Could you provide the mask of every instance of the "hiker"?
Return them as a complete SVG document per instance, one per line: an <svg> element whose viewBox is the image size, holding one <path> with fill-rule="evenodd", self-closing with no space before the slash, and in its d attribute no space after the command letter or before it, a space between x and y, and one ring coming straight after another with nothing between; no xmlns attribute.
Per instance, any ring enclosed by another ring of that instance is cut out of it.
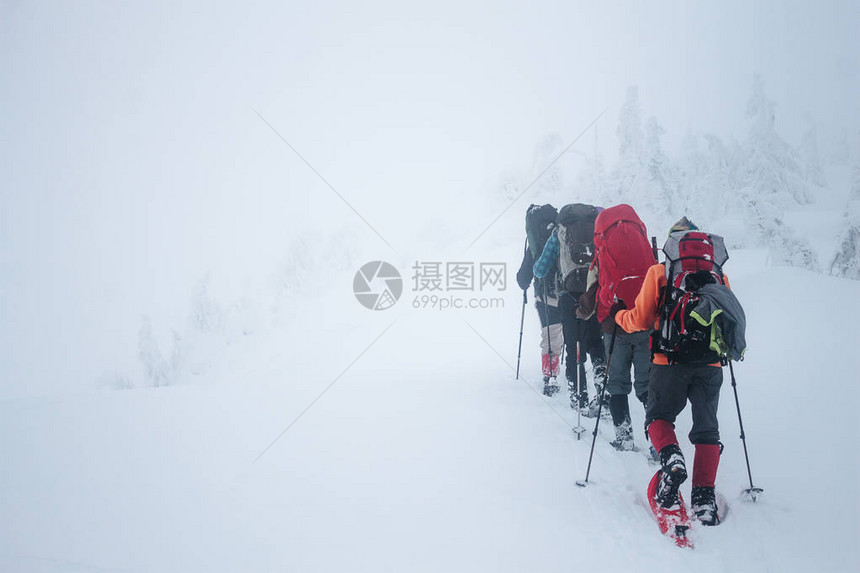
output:
<svg viewBox="0 0 860 573"><path fill-rule="evenodd" d="M552 277L550 273L554 268L559 295L558 304L567 354L566 373L572 408L581 410L585 416L597 416L602 387L605 382L605 352L600 327L595 316L585 320L577 319L576 312L581 294L585 291L587 275L594 254L594 222L599 212L598 207L577 203L566 205L559 211L554 231L548 239L540 256L533 266L534 276L541 279ZM594 400L589 404L587 386L585 382L584 366L586 355L590 358L594 376L593 381L597 391Z"/></svg>
<svg viewBox="0 0 860 573"><path fill-rule="evenodd" d="M611 313L613 307L619 300L632 307L640 290L648 269L656 263L656 256L648 241L646 227L631 206L623 204L604 209L596 218L594 238L596 253L588 275L587 290L579 299L578 318L585 320L596 314L604 335L605 348L608 355L613 335L616 340L608 368L606 389L609 395L609 409L615 430L615 438L610 444L620 451L632 451L634 446L628 396L635 388L635 396L645 407L647 403L651 355L649 347L650 329L631 333L617 327ZM631 366L634 374L631 383Z"/></svg>
<svg viewBox="0 0 860 573"><path fill-rule="evenodd" d="M553 396L559 389L556 379L559 373L559 364L564 342L555 281L534 278L534 298L541 325L541 336L540 345L542 357L542 371L544 383L544 395ZM551 204L541 205L532 204L527 210L526 219L526 243L522 262L516 276L518 284L525 294L532 282L534 261L541 253L547 240L554 230L557 211Z"/></svg>
<svg viewBox="0 0 860 573"><path fill-rule="evenodd" d="M698 231L696 226L685 217L673 226L663 250L666 256L666 264L656 264L649 268L633 307L626 311L622 302L610 309L616 323L628 333L654 330L651 343L652 355L646 414L646 431L660 459L661 469L658 473L654 500L663 508L680 506L679 487L688 478L685 460L674 431L674 421L690 400L693 426L688 436L695 449L692 477L692 511L703 525L719 524L715 494L715 481L721 450L717 413L723 366L727 357L737 360L743 355L745 319L739 303L729 289L729 282L721 267L728 258L722 237Z"/></svg>

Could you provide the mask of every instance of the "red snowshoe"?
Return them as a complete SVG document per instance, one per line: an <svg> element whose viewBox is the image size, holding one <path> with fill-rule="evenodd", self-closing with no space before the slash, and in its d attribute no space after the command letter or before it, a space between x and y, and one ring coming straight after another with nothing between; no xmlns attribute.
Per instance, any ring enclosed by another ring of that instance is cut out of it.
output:
<svg viewBox="0 0 860 573"><path fill-rule="evenodd" d="M671 538L678 547L693 548L693 544L687 535L690 525L690 517L684 500L679 490L677 504L667 508L662 507L656 500L657 487L663 470L658 470L651 480L648 487L647 496L650 507L656 519L661 532Z"/></svg>

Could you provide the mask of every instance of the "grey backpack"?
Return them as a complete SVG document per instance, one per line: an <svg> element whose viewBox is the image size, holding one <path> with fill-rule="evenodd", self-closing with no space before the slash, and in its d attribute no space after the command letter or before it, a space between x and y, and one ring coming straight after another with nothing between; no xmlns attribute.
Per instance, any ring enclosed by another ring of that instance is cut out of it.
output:
<svg viewBox="0 0 860 573"><path fill-rule="evenodd" d="M559 289L574 293L583 293L586 289L587 275L594 256L594 226L598 211L596 207L584 204L575 203L566 205L560 210L557 219L557 233L559 241L559 273L558 277Z"/></svg>

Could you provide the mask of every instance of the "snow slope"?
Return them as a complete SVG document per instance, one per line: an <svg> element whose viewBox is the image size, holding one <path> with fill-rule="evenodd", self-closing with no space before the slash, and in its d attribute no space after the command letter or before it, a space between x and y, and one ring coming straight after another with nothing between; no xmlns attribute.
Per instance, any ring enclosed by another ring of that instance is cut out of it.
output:
<svg viewBox="0 0 860 573"><path fill-rule="evenodd" d="M521 381L513 379L521 297L509 288L504 310L431 311L409 307L407 296L390 312L369 312L339 291L332 305L308 305L295 313L294 328L263 330L224 350L219 369L208 376L179 386L0 401L0 570L25 572L86 571L650 571L660 570L805 572L858 570L859 461L852 449L858 438L857 334L850 328L860 320L860 284L788 268L761 268L762 252L735 252L727 270L749 316L748 359L735 366L754 479L767 493L754 505L737 497L748 484L730 384L724 384L720 414L724 450L717 487L732 503L727 521L716 529L694 528L695 551L681 551L660 535L645 506L644 492L653 470L642 453L618 453L609 446L610 423L602 423L588 488L574 487L585 474L590 440L577 441L571 430L574 419L563 394L547 401L539 393L536 312L527 308ZM682 446L691 460L687 411L677 423ZM326 349L310 342L339 334L338 343ZM631 403L635 426L642 427L642 409ZM516 265L509 251L492 253Z"/></svg>
<svg viewBox="0 0 860 573"><path fill-rule="evenodd" d="M213 6L194 1L141 3L0 2L0 510L0 572L141 571L665 571L859 571L857 421L859 283L766 265L791 258L734 249L727 271L749 315L749 359L736 367L755 480L767 493L755 506L736 500L747 481L730 386L725 384L721 417L726 449L717 485L733 504L728 520L717 529L695 529L696 551L681 552L660 536L641 499L652 470L641 453L617 453L608 446L610 427L601 428L588 489L573 486L585 473L589 444L572 434L573 417L563 395L545 401L538 389L537 316L527 308L522 380L513 379L522 299L512 283L523 241L523 213L528 202L631 202L653 229L665 229L687 204L694 219L740 248L754 232L785 226L772 242L784 250L809 244L826 270L850 221L842 216L855 179L858 86L857 1L798 2L643 3L543 2L533 3L434 2L431 8L388 2L283 2ZM413 308L413 291L388 312L369 312L352 297L353 275L361 264L382 258L398 266L407 284L415 261L508 262L504 309L445 311ZM783 189L748 185L749 87L760 72L768 87L753 119L773 128L776 161L756 161L754 174L815 174L833 161L840 166L811 204L777 210ZM631 102L627 86L640 86L643 116ZM498 214L489 231L471 249L463 247ZM683 172L694 185L678 197ZM647 153L622 152L637 140Z"/></svg>

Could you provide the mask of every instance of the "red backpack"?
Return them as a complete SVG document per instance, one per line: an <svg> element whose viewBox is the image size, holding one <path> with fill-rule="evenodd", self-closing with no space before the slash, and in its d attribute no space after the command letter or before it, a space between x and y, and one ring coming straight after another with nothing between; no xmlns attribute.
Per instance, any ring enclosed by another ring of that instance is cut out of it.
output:
<svg viewBox="0 0 860 573"><path fill-rule="evenodd" d="M594 260L598 267L597 319L602 322L608 317L610 308L616 299L623 300L627 308L632 308L649 268L656 263L653 250L648 241L646 227L632 207L626 204L621 204L603 210L596 218L594 240L596 251Z"/></svg>

